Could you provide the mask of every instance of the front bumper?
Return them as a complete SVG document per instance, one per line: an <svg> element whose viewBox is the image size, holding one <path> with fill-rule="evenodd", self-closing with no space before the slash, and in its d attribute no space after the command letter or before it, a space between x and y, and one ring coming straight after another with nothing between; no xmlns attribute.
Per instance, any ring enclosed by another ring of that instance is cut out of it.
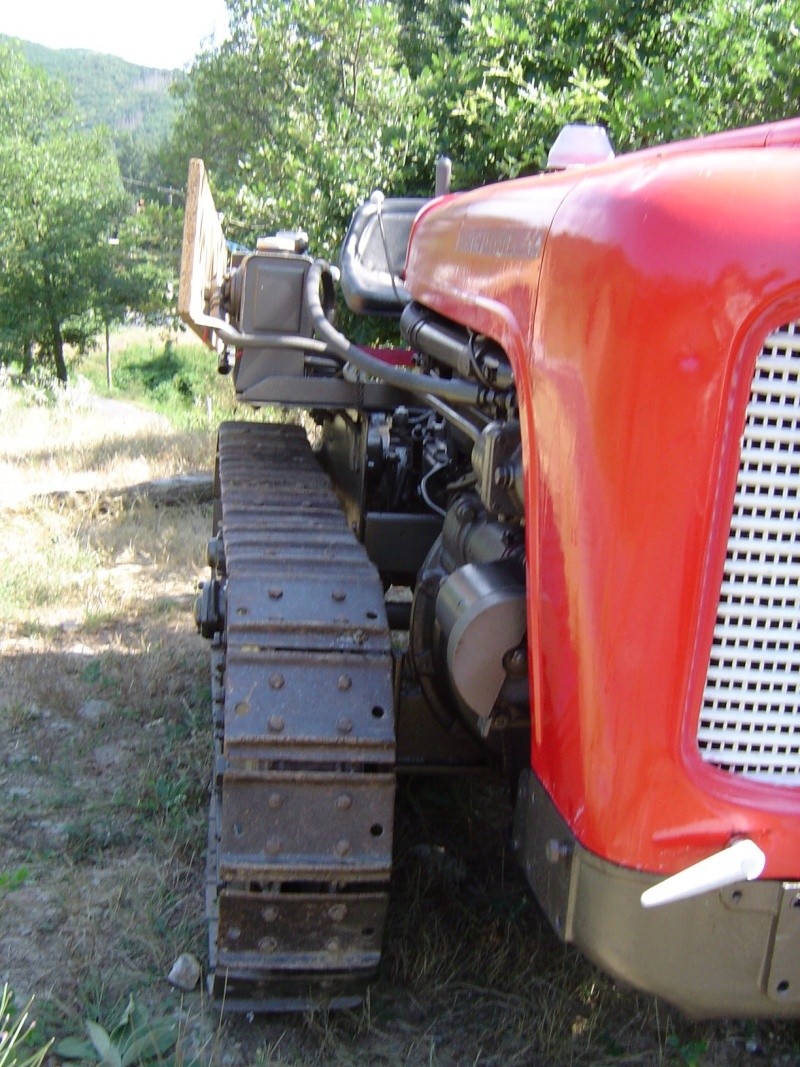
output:
<svg viewBox="0 0 800 1067"><path fill-rule="evenodd" d="M561 939L574 944L605 971L640 990L663 997L693 1018L800 1016L800 882L752 881L649 910L640 904L641 893L663 877L618 866L589 853L576 840L533 773L527 770L521 777L515 813L514 846L538 902Z"/></svg>

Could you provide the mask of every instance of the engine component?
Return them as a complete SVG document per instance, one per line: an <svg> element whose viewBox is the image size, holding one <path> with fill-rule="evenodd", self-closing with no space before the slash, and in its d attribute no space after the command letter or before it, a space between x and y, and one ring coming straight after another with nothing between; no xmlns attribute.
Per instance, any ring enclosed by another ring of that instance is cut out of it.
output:
<svg viewBox="0 0 800 1067"><path fill-rule="evenodd" d="M526 632L526 606L524 581L520 580L519 567L512 561L501 561L482 565L468 564L457 569L443 581L436 599L436 620L441 630L449 679L459 698L471 712L484 720L490 715L497 702L506 677L506 658L522 641Z"/></svg>
<svg viewBox="0 0 800 1067"><path fill-rule="evenodd" d="M474 446L472 454L472 466L478 480L478 492L485 508L494 515L524 516L524 477L519 423L515 419L503 422L493 422L484 428Z"/></svg>
<svg viewBox="0 0 800 1067"><path fill-rule="evenodd" d="M526 607L522 527L492 518L473 492L461 495L448 509L442 532L421 570L414 599L410 630L410 648L414 666L429 700L442 718L452 717L454 707L469 728L487 742L508 768L517 764L527 745L528 716L527 661L525 648Z"/></svg>

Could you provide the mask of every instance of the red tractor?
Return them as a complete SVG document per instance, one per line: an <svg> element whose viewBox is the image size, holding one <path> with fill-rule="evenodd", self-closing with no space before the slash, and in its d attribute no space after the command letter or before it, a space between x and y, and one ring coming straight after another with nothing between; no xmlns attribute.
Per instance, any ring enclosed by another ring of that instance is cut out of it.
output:
<svg viewBox="0 0 800 1067"><path fill-rule="evenodd" d="M513 844L530 886L557 933L614 975L695 1015L800 1015L800 119L613 158L600 130L568 128L553 148L554 172L424 201L371 198L354 216L337 269L312 257L300 232L264 239L253 253L229 257L199 160L191 168L180 298L182 316L214 347L243 404L303 409L303 425L232 422L220 427L210 578L197 601L197 623L211 643L216 755L208 850L211 984L232 1008L287 1010L324 998L333 1006L352 1004L378 966L391 872L395 775L420 769L493 767L509 777L516 795ZM350 342L333 324L337 282L351 311L395 317L406 347L369 351Z"/></svg>

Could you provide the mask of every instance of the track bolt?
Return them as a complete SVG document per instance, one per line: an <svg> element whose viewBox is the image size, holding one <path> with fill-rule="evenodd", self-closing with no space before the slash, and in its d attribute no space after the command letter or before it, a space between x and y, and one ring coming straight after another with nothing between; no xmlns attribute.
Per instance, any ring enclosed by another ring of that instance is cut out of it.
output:
<svg viewBox="0 0 800 1067"><path fill-rule="evenodd" d="M340 903L332 906L329 910L329 916L332 921L337 922L341 922L345 919L347 912L346 904Z"/></svg>
<svg viewBox="0 0 800 1067"><path fill-rule="evenodd" d="M275 938L271 937L265 937L259 941L259 950L265 953L273 953L277 947L277 942Z"/></svg>
<svg viewBox="0 0 800 1067"><path fill-rule="evenodd" d="M329 940L326 947L329 952L339 952L341 945L339 939L334 937Z"/></svg>
<svg viewBox="0 0 800 1067"><path fill-rule="evenodd" d="M278 600L282 598L283 594L282 589L278 588L269 588L269 597L274 600Z"/></svg>
<svg viewBox="0 0 800 1067"><path fill-rule="evenodd" d="M349 810L352 806L353 800L351 795L344 793L339 796L336 801L336 806L337 810L342 811Z"/></svg>
<svg viewBox="0 0 800 1067"><path fill-rule="evenodd" d="M265 922L272 922L276 920L278 915L278 911L277 907L273 905L270 905L262 909L262 917Z"/></svg>
<svg viewBox="0 0 800 1067"><path fill-rule="evenodd" d="M271 855L277 855L280 851L281 847L281 843L280 839L276 837L272 837L267 840L266 845L266 852Z"/></svg>
<svg viewBox="0 0 800 1067"><path fill-rule="evenodd" d="M279 733L284 729L285 721L283 717L279 715L272 715L268 721L269 728L272 732Z"/></svg>
<svg viewBox="0 0 800 1067"><path fill-rule="evenodd" d="M349 676L343 675L339 677L337 685L339 690L346 691L350 689L352 685L352 680Z"/></svg>
<svg viewBox="0 0 800 1067"><path fill-rule="evenodd" d="M341 590L336 590L331 593L332 599L336 602L343 602L346 598L346 593Z"/></svg>
<svg viewBox="0 0 800 1067"><path fill-rule="evenodd" d="M503 664L506 671L510 674L516 676L521 676L527 673L528 665L526 649L518 648L510 651L504 658Z"/></svg>
<svg viewBox="0 0 800 1067"><path fill-rule="evenodd" d="M345 839L341 839L336 845L335 852L341 857L347 855L350 851L351 846L349 840Z"/></svg>
<svg viewBox="0 0 800 1067"><path fill-rule="evenodd" d="M352 732L353 727L353 723L351 719L347 717L343 717L338 720L337 727L338 731L343 734L348 734Z"/></svg>
<svg viewBox="0 0 800 1067"><path fill-rule="evenodd" d="M280 793L274 792L270 794L268 801L268 807L272 810L278 810L282 805L283 801Z"/></svg>

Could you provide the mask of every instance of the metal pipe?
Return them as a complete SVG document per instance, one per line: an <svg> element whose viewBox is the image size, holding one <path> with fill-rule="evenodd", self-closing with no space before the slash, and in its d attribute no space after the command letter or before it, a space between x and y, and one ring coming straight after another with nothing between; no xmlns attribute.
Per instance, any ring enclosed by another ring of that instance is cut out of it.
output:
<svg viewBox="0 0 800 1067"><path fill-rule="evenodd" d="M431 395L454 403L475 404L486 398L487 390L479 385L458 380L443 380L428 374L416 374L390 366L364 352L333 327L326 317L319 296L319 289L323 274L330 269L327 263L317 259L309 269L306 281L306 300L317 332L337 354L363 372L413 394Z"/></svg>
<svg viewBox="0 0 800 1067"><path fill-rule="evenodd" d="M437 397L427 394L422 397L423 401L438 414L439 414L455 428L460 431L472 441L477 442L481 431L466 418Z"/></svg>
<svg viewBox="0 0 800 1067"><path fill-rule="evenodd" d="M247 334L241 332L224 320L211 315L192 315L192 321L195 325L215 331L225 344L238 349L256 348L297 349L330 356L339 355L324 342L314 338L269 331Z"/></svg>

